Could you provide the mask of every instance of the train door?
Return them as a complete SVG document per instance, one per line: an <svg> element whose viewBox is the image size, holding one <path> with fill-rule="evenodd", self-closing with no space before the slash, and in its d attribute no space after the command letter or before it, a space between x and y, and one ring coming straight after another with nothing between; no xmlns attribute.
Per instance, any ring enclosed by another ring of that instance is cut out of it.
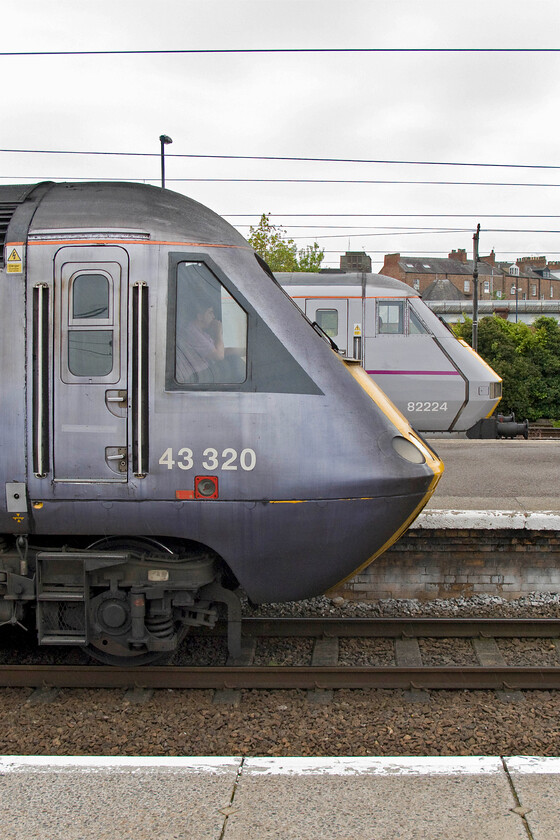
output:
<svg viewBox="0 0 560 840"><path fill-rule="evenodd" d="M407 300L403 299L380 299L376 300L375 336L369 339L366 352L366 369L413 426L420 431L448 431L452 429L454 421L466 400L467 384L459 370Z"/></svg>
<svg viewBox="0 0 560 840"><path fill-rule="evenodd" d="M53 446L53 476L55 482L126 482L128 474L127 451L128 378L127 327L128 293L128 253L121 247L71 247L61 247L55 258L52 428Z"/></svg>
<svg viewBox="0 0 560 840"><path fill-rule="evenodd" d="M305 313L310 320L317 323L321 328L334 342L343 354L347 354L348 350L348 301L344 299L305 299Z"/></svg>

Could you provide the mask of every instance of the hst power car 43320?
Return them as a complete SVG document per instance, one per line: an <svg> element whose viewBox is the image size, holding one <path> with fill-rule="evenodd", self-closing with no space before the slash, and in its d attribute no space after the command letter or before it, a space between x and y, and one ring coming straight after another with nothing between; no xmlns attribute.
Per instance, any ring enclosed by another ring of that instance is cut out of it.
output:
<svg viewBox="0 0 560 840"><path fill-rule="evenodd" d="M141 664L173 651L188 627L213 625L219 610L228 614L230 653L240 652L240 588L254 603L300 599L328 591L395 541L431 497L443 464L357 364L345 361L299 311L241 235L205 206L173 192L134 183L43 183L0 187L0 212L3 260L0 275L1 354L0 449L0 623L35 623L40 644L78 645L105 662Z"/></svg>

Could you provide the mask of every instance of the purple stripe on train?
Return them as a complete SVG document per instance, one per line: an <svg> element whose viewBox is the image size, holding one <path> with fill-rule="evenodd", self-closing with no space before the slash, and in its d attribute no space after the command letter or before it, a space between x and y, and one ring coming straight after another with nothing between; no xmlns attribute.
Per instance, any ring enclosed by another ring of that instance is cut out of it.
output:
<svg viewBox="0 0 560 840"><path fill-rule="evenodd" d="M451 376L460 376L459 372L455 371L436 371L414 370L367 370L366 372L371 375L379 374L396 375L428 375Z"/></svg>

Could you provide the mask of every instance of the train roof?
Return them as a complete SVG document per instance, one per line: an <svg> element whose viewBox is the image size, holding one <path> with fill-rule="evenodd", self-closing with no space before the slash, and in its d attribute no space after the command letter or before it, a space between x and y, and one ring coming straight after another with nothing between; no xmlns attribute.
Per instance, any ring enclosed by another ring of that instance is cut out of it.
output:
<svg viewBox="0 0 560 840"><path fill-rule="evenodd" d="M356 286L361 288L364 282L367 290L376 291L387 291L398 292L401 296L419 297L418 292L409 285L389 276L373 273L357 272L330 271L326 272L274 272L274 276L282 286L298 286L333 287Z"/></svg>
<svg viewBox="0 0 560 840"><path fill-rule="evenodd" d="M17 184L13 185L4 185L0 186L0 205L9 204L15 204L23 202L28 194L35 188L35 184Z"/></svg>
<svg viewBox="0 0 560 840"><path fill-rule="evenodd" d="M82 229L101 231L108 229L144 232L156 240L189 242L194 245L207 243L249 247L247 242L236 229L207 207L179 193L149 185L125 182L61 182L44 182L39 184L0 186L0 219L4 218L4 232L12 215L20 205L36 206L30 214L29 232Z"/></svg>

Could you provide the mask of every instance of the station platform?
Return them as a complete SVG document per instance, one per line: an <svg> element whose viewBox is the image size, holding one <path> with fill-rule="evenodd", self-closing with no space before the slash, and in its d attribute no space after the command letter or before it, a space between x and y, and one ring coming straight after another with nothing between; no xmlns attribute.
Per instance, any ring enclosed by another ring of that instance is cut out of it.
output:
<svg viewBox="0 0 560 840"><path fill-rule="evenodd" d="M383 599L416 599L421 601L478 596L499 596L511 601L533 593L560 592L560 440L476 440L431 437L428 442L444 462L444 472L428 504L394 545L367 567L335 589L332 594L354 601L367 602Z"/></svg>
<svg viewBox="0 0 560 840"><path fill-rule="evenodd" d="M67 840L146 840L157 836L158 840L277 840L466 840L559 840L560 758L507 757L279 758L201 757L170 758L0 757L0 808L3 840L34 840L63 837Z"/></svg>
<svg viewBox="0 0 560 840"><path fill-rule="evenodd" d="M423 528L525 528L529 530L560 530L560 441L514 440L480 440L432 438L427 441L444 462L444 472L434 494L412 527Z"/></svg>

